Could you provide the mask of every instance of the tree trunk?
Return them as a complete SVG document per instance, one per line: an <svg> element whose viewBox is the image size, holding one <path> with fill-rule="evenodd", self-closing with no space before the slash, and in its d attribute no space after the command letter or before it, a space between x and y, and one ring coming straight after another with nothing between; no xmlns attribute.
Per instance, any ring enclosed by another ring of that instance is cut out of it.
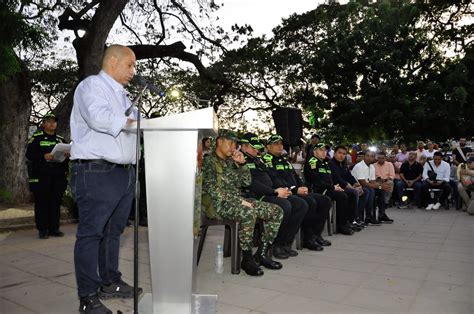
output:
<svg viewBox="0 0 474 314"><path fill-rule="evenodd" d="M32 106L31 95L31 87L29 73L25 65L21 62L21 72L18 73L9 80L0 84L0 164L2 170L0 176L0 201L8 203L24 203L31 200L31 193L29 192L25 153L28 139L29 121Z"/></svg>

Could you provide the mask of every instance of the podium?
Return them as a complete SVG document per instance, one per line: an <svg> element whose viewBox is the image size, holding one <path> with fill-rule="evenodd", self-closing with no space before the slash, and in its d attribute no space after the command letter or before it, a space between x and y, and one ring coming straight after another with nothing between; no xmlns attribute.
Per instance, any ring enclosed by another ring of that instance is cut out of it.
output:
<svg viewBox="0 0 474 314"><path fill-rule="evenodd" d="M139 302L139 313L196 313L209 312L206 307L215 307L216 295L200 296L193 293L194 288L196 263L195 244L197 236L193 230L195 207L195 199L199 199L200 190L196 191L196 179L198 174L197 159L198 143L204 136L217 133L217 118L212 107L195 111L141 121L140 125L144 138L144 147L150 262L152 293L145 294ZM137 126L131 125L127 130L132 131Z"/></svg>

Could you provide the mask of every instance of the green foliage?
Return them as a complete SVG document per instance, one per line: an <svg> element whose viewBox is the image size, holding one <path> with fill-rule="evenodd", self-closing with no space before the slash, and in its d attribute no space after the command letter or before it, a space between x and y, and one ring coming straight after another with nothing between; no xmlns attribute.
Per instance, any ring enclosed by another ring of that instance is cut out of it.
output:
<svg viewBox="0 0 474 314"><path fill-rule="evenodd" d="M20 65L18 60L14 51L15 48L30 49L34 50L44 47L48 41L48 36L46 32L38 26L34 26L27 22L24 17L19 13L15 12L15 9L19 3L19 1L6 1L0 3L0 19L3 23L0 23L0 34L2 34L0 38L0 82L6 81L10 77L20 71Z"/></svg>
<svg viewBox="0 0 474 314"><path fill-rule="evenodd" d="M220 64L235 83L233 93L234 100L252 100L248 107L256 107L255 102L260 102L260 108L272 109L276 106L301 107L315 117L316 126L322 134L341 142L374 139L382 140L386 139L415 140L421 138L444 140L449 137L468 135L473 118L473 63L472 44L474 37L474 29L470 20L465 20L470 4L458 2L451 4L441 3L429 6L411 1L384 1L369 5L354 0L346 5L321 5L314 10L288 18L279 26L274 29L274 37L270 39L261 38L250 40L248 45L228 54Z"/></svg>

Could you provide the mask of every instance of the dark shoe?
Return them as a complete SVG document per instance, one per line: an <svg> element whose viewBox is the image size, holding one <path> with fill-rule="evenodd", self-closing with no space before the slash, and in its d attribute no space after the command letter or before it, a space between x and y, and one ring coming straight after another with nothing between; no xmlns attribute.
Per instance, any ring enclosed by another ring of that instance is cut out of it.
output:
<svg viewBox="0 0 474 314"><path fill-rule="evenodd" d="M259 256L255 256L255 260L258 265L261 266L262 266L268 269L277 270L282 268L282 264L278 262L273 260L269 257L265 255L257 255Z"/></svg>
<svg viewBox="0 0 474 314"><path fill-rule="evenodd" d="M319 245L324 247L325 246L331 246L331 242L327 240L326 240L321 236L315 236L314 239Z"/></svg>
<svg viewBox="0 0 474 314"><path fill-rule="evenodd" d="M354 221L353 224L354 225L358 226L359 228L364 229L366 226L364 222L362 221Z"/></svg>
<svg viewBox="0 0 474 314"><path fill-rule="evenodd" d="M255 260L254 256L253 256L250 251L250 256L246 256L245 252L243 255L244 255L241 263L241 267L248 275L253 276L261 276L264 274L263 270L259 267Z"/></svg>
<svg viewBox="0 0 474 314"><path fill-rule="evenodd" d="M365 222L365 221L361 219L357 219L356 222L358 225L365 228L367 226L368 226L367 222Z"/></svg>
<svg viewBox="0 0 474 314"><path fill-rule="evenodd" d="M97 293L92 295L80 298L80 304L79 311L80 313L95 314L112 314L112 311L110 310L101 303L99 299Z"/></svg>
<svg viewBox="0 0 474 314"><path fill-rule="evenodd" d="M292 244L288 244L288 245L283 246L284 250L287 252L290 257L294 257L298 255L298 252L294 250L292 250L291 245Z"/></svg>
<svg viewBox="0 0 474 314"><path fill-rule="evenodd" d="M353 235L354 233L354 231L350 228L346 226L337 226L337 232L344 235Z"/></svg>
<svg viewBox="0 0 474 314"><path fill-rule="evenodd" d="M385 214L381 216L379 216L379 221L383 223L390 224L391 224L395 221L394 220L390 218Z"/></svg>
<svg viewBox="0 0 474 314"><path fill-rule="evenodd" d="M49 237L48 233L49 232L40 230L39 233L39 239L48 239Z"/></svg>
<svg viewBox="0 0 474 314"><path fill-rule="evenodd" d="M374 218L366 218L365 221L366 224L373 226L377 226L381 225L381 222Z"/></svg>
<svg viewBox="0 0 474 314"><path fill-rule="evenodd" d="M288 259L289 255L289 254L283 246L278 245L274 244L273 247L273 257L279 259Z"/></svg>
<svg viewBox="0 0 474 314"><path fill-rule="evenodd" d="M359 232L363 229L361 228L355 224L349 224L347 227L355 232Z"/></svg>
<svg viewBox="0 0 474 314"><path fill-rule="evenodd" d="M324 248L315 241L313 240L311 241L304 241L303 244L303 248L306 248L313 251L323 251Z"/></svg>
<svg viewBox="0 0 474 314"><path fill-rule="evenodd" d="M133 298L134 294L134 288L120 279L120 280L116 282L106 286L105 285L100 288L98 294L101 299L124 298ZM143 289L139 287L138 290L138 294L141 294L143 291Z"/></svg>
<svg viewBox="0 0 474 314"><path fill-rule="evenodd" d="M56 231L50 231L49 234L50 236L57 237L63 237L64 235L64 233L59 230L54 230Z"/></svg>

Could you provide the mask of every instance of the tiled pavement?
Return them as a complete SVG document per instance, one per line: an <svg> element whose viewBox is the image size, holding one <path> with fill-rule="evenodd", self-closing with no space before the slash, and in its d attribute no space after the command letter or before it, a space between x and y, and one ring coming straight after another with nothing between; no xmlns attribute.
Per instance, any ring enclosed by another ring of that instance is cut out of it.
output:
<svg viewBox="0 0 474 314"><path fill-rule="evenodd" d="M223 237L223 229L218 227L209 230L198 272L197 285L198 293L218 293L218 313L327 313L331 312L346 313L474 313L474 216L468 216L465 212L439 210L434 211L390 209L389 214L396 220L395 224L370 227L352 237L337 235L328 238L333 242L333 246L321 252L302 251L299 256L283 261L284 269L277 271L267 271L262 278L252 278L244 274L230 275L230 261L225 258L225 273L218 277L213 270L214 247ZM75 224L62 227L66 234L64 238L37 239L35 230L18 231L0 236L0 313L77 313L78 302L76 295L73 262L73 252ZM133 266L133 229L127 229L123 237L121 255L121 269L127 282L132 282ZM146 292L150 292L146 229L141 229L140 258L141 284ZM104 301L113 311L132 312L132 301Z"/></svg>

